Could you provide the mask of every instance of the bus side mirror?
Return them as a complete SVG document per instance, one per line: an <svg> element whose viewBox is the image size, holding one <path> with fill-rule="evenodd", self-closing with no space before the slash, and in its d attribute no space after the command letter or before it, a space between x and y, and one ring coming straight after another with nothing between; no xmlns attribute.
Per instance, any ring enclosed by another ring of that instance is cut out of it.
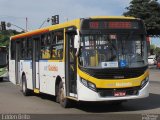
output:
<svg viewBox="0 0 160 120"><path fill-rule="evenodd" d="M77 35L75 35L74 40L74 48L77 49L76 54L76 56L78 56L80 47L80 35L78 29L77 30Z"/></svg>
<svg viewBox="0 0 160 120"><path fill-rule="evenodd" d="M79 35L75 35L74 40L74 48L78 49L79 48L80 40Z"/></svg>

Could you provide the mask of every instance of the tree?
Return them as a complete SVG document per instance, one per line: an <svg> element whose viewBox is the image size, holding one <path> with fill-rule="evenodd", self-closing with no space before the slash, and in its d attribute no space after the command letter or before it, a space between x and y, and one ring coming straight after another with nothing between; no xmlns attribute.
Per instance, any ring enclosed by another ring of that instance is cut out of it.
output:
<svg viewBox="0 0 160 120"><path fill-rule="evenodd" d="M151 55L155 54L155 52L156 46L152 44L150 46L150 50L149 50Z"/></svg>
<svg viewBox="0 0 160 120"><path fill-rule="evenodd" d="M156 46L152 44L150 45L150 49L151 49L155 50L156 48Z"/></svg>
<svg viewBox="0 0 160 120"><path fill-rule="evenodd" d="M17 34L20 34L22 32L18 32L15 30L7 30L5 31L0 31L0 46L8 46L9 44L10 37Z"/></svg>
<svg viewBox="0 0 160 120"><path fill-rule="evenodd" d="M150 53L151 55L155 55L156 54L158 56L160 56L160 47L156 47L155 45L151 44L150 47Z"/></svg>
<svg viewBox="0 0 160 120"><path fill-rule="evenodd" d="M156 0L132 0L130 3L129 7L126 7L127 11L128 12L124 12L123 15L128 16L132 16L138 18L142 18L140 19L144 20L144 22L148 33L149 32L151 35L153 31L155 34L159 34L160 36L160 3Z"/></svg>
<svg viewBox="0 0 160 120"><path fill-rule="evenodd" d="M160 48L158 47L156 47L155 50L155 54L158 56L160 56Z"/></svg>

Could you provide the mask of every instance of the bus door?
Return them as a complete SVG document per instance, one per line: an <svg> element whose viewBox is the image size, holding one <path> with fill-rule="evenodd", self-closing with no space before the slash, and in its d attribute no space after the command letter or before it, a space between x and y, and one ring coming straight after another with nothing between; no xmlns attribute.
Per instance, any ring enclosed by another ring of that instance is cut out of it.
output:
<svg viewBox="0 0 160 120"><path fill-rule="evenodd" d="M67 96L69 96L76 97L77 95L77 67L76 58L75 53L76 55L76 49L74 47L74 37L76 33L74 30L74 32L72 31L66 31L66 50L65 69L66 89Z"/></svg>
<svg viewBox="0 0 160 120"><path fill-rule="evenodd" d="M16 45L15 58L15 78L16 84L20 84L21 83L20 78L20 42L18 41L16 41Z"/></svg>
<svg viewBox="0 0 160 120"><path fill-rule="evenodd" d="M40 37L39 36L37 37L33 37L33 49L32 56L33 54L32 59L32 77L33 85L33 89L39 89L40 88L39 85L40 87L39 78L39 47Z"/></svg>

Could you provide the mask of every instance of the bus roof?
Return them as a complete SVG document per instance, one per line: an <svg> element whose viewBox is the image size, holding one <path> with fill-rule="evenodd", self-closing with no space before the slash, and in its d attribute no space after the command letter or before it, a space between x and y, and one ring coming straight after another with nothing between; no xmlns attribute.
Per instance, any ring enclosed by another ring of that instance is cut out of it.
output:
<svg viewBox="0 0 160 120"><path fill-rule="evenodd" d="M35 35L41 34L54 30L62 28L72 26L76 26L79 30L80 28L80 20L82 19L77 19L75 20L69 21L62 23L54 25L40 29L35 30L20 34L16 35L11 37L11 40L14 40L26 37L29 37ZM137 19L133 17L117 16L92 16L94 17L83 18L86 19Z"/></svg>
<svg viewBox="0 0 160 120"><path fill-rule="evenodd" d="M89 18L94 19L137 19L135 17L131 17L119 16L94 16Z"/></svg>
<svg viewBox="0 0 160 120"><path fill-rule="evenodd" d="M14 40L26 37L31 37L29 36L41 34L54 30L62 28L72 26L76 26L79 30L80 26L79 28L80 20L81 19L77 19L75 20L69 21L59 24L54 25L40 29L35 30L20 34L16 35L11 37L11 40Z"/></svg>

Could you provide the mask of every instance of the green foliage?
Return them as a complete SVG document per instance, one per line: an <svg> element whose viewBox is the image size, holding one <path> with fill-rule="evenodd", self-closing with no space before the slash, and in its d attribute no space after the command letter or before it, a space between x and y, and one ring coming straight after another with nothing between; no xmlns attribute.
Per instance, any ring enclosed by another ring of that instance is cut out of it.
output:
<svg viewBox="0 0 160 120"><path fill-rule="evenodd" d="M154 53L158 56L160 56L160 48L158 47L156 47L154 51Z"/></svg>
<svg viewBox="0 0 160 120"><path fill-rule="evenodd" d="M138 18L142 18L140 19L144 20L145 26L146 24L146 29L149 30L160 30L160 3L156 0L133 0L130 2L130 6L125 8L127 9L127 12L123 13L123 15L128 16L132 16Z"/></svg>
<svg viewBox="0 0 160 120"><path fill-rule="evenodd" d="M152 44L150 45L150 49L151 49L155 50L156 46Z"/></svg>
<svg viewBox="0 0 160 120"><path fill-rule="evenodd" d="M7 30L5 31L0 31L0 46L8 46L9 44L10 37L17 34L21 33L16 31L17 30Z"/></svg>
<svg viewBox="0 0 160 120"><path fill-rule="evenodd" d="M150 53L153 54L157 54L155 55L160 56L160 48L155 46L156 45L151 44L150 47Z"/></svg>

